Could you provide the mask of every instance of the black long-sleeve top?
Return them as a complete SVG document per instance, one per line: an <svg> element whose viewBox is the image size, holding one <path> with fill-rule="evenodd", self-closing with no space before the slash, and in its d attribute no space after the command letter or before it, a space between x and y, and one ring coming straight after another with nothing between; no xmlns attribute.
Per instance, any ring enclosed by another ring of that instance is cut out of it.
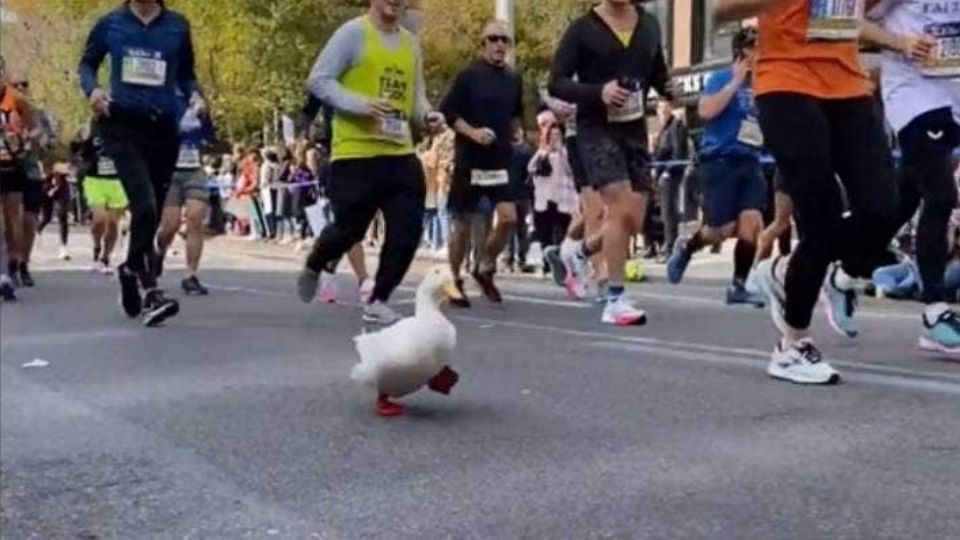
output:
<svg viewBox="0 0 960 540"><path fill-rule="evenodd" d="M637 23L628 46L624 46L615 33L593 9L572 22L563 36L555 54L549 84L550 95L578 105L577 121L583 125L607 124L607 110L602 101L602 88L610 81L628 78L638 81L644 97L652 87L662 96L673 97L669 85L669 76L661 41L662 35L659 23L655 17L637 4L639 15Z"/></svg>

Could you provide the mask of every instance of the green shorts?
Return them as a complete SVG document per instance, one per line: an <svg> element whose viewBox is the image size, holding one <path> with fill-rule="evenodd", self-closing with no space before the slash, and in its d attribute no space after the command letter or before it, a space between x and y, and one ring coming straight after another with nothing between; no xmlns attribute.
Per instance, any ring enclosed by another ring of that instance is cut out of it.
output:
<svg viewBox="0 0 960 540"><path fill-rule="evenodd" d="M112 210L125 210L129 205L128 200L119 179L98 177L85 177L83 187L88 207Z"/></svg>

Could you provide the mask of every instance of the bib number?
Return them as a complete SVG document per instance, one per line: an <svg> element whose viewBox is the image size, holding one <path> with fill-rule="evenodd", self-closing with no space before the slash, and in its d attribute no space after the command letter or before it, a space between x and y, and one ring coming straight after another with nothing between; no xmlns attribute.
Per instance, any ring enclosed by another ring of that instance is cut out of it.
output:
<svg viewBox="0 0 960 540"><path fill-rule="evenodd" d="M960 22L949 22L951 23L933 24L927 25L924 29L925 33L936 38L936 43L932 60L922 67L922 73L928 77L960 77Z"/></svg>
<svg viewBox="0 0 960 540"><path fill-rule="evenodd" d="M491 187L505 185L509 183L509 176L507 170L471 170L471 185L483 187Z"/></svg>
<svg viewBox="0 0 960 540"><path fill-rule="evenodd" d="M758 121L752 117L748 117L741 122L737 137L737 141L743 144L756 148L762 147L764 143L764 138Z"/></svg>
<svg viewBox="0 0 960 540"><path fill-rule="evenodd" d="M122 82L129 84L156 87L164 86L166 80L167 62L162 59L159 53L152 53L147 51L127 49L122 61L121 78Z"/></svg>
<svg viewBox="0 0 960 540"><path fill-rule="evenodd" d="M807 40L846 41L858 40L860 34L858 21L862 18L864 11L864 0L809 0L809 21L807 31Z"/></svg>
<svg viewBox="0 0 960 540"><path fill-rule="evenodd" d="M97 170L98 176L117 176L117 171L113 160L106 156L102 156L98 158L97 166Z"/></svg>
<svg viewBox="0 0 960 540"><path fill-rule="evenodd" d="M411 138L411 134L409 124L399 113L395 113L380 120L379 127L379 132L381 136L388 140L395 142L402 143L407 141Z"/></svg>
<svg viewBox="0 0 960 540"><path fill-rule="evenodd" d="M200 152L198 148L183 145L180 148L176 169L197 169L201 167Z"/></svg>
<svg viewBox="0 0 960 540"><path fill-rule="evenodd" d="M611 123L623 123L635 121L644 117L644 105L641 92L637 91L631 93L627 100L622 106L618 107L608 106L607 120Z"/></svg>

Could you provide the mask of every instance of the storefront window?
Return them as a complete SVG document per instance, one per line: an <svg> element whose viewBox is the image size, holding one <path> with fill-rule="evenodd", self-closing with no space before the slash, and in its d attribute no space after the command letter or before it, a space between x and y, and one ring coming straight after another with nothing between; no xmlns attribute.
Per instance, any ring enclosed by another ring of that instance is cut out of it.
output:
<svg viewBox="0 0 960 540"><path fill-rule="evenodd" d="M673 34L673 0L651 0L643 5L645 8L656 17L659 22L662 31L664 52L666 56L667 64L671 65L672 36Z"/></svg>
<svg viewBox="0 0 960 540"><path fill-rule="evenodd" d="M694 5L694 31L701 39L695 39L696 46L693 52L693 60L695 64L706 63L719 63L731 60L731 45L733 36L738 30L740 26L739 22L723 23L715 26L712 16L715 0L695 0Z"/></svg>

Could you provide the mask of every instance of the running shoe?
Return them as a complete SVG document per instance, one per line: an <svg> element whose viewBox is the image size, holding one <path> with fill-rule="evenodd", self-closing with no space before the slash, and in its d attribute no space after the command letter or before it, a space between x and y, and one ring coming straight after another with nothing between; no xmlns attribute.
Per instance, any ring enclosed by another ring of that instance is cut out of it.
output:
<svg viewBox="0 0 960 540"><path fill-rule="evenodd" d="M471 304L465 292L465 284L463 279L457 278L454 283L459 294L459 298L454 298L450 299L450 304L455 307L467 309L471 307Z"/></svg>
<svg viewBox="0 0 960 540"><path fill-rule="evenodd" d="M27 262L20 262L18 268L19 280L22 285L29 288L35 286L35 283L29 270Z"/></svg>
<svg viewBox="0 0 960 540"><path fill-rule="evenodd" d="M726 303L729 305L748 305L760 308L764 308L765 304L762 294L749 292L743 282L744 281L737 280L727 288Z"/></svg>
<svg viewBox="0 0 960 540"><path fill-rule="evenodd" d="M325 274L325 276L321 278L321 282L320 291L317 298L321 303L334 304L337 300L336 289L334 285L334 279L333 281L334 274Z"/></svg>
<svg viewBox="0 0 960 540"><path fill-rule="evenodd" d="M602 315L602 322L606 324L610 324L618 326L641 326L646 324L647 320L647 316L645 312L635 307L626 299L623 294L615 299L608 299Z"/></svg>
<svg viewBox="0 0 960 540"><path fill-rule="evenodd" d="M160 325L166 320L178 314L179 310L179 304L176 300L165 298L162 291L158 289L154 289L146 294L144 299L143 306L142 321L145 327L155 327Z"/></svg>
<svg viewBox="0 0 960 540"><path fill-rule="evenodd" d="M379 301L364 305L362 318L364 322L384 326L389 326L399 321L402 317L386 304Z"/></svg>
<svg viewBox="0 0 960 540"><path fill-rule="evenodd" d="M209 294L209 290L203 285L195 275L189 277L182 280L181 285L182 289L186 295L190 295L205 296Z"/></svg>
<svg viewBox="0 0 960 540"><path fill-rule="evenodd" d="M774 378L800 384L837 384L840 380L840 375L830 364L823 360L821 353L809 338L798 342L791 347L783 347L782 343L777 344L767 369L768 375Z"/></svg>
<svg viewBox="0 0 960 540"><path fill-rule="evenodd" d="M756 282L760 290L765 298L770 310L772 321L781 334L786 334L790 329L785 319L785 306L786 298L783 284L777 276L775 270L779 257L776 259L768 259L760 262L754 270L756 274Z"/></svg>
<svg viewBox="0 0 960 540"><path fill-rule="evenodd" d="M560 255L560 249L556 246L548 246L543 252L543 258L549 269L552 275L553 279L557 285L563 287L568 276L567 268Z"/></svg>
<svg viewBox="0 0 960 540"><path fill-rule="evenodd" d="M568 239L563 242L560 249L561 258L567 269L567 276L563 283L569 298L576 300L581 300L586 297L588 269L588 262L586 258L582 256L582 242L573 241Z"/></svg>
<svg viewBox="0 0 960 540"><path fill-rule="evenodd" d="M359 294L360 302L364 304L369 304L374 291L375 285L375 281L370 278L366 278L360 285L359 290Z"/></svg>
<svg viewBox="0 0 960 540"><path fill-rule="evenodd" d="M0 278L0 298L5 302L16 302L17 298L15 293L15 289L11 279L5 275Z"/></svg>
<svg viewBox="0 0 960 540"><path fill-rule="evenodd" d="M93 271L102 275L113 275L113 270L106 261L101 260L94 263Z"/></svg>
<svg viewBox="0 0 960 540"><path fill-rule="evenodd" d="M572 275L568 275L563 284L567 295L572 300L583 300L587 294L586 288L583 281Z"/></svg>
<svg viewBox="0 0 960 540"><path fill-rule="evenodd" d="M675 243L672 253L667 261L667 273L668 281L672 284L677 284L681 282L684 276L686 270L692 258L693 253L688 247L687 240L683 238L679 238Z"/></svg>
<svg viewBox="0 0 960 540"><path fill-rule="evenodd" d="M298 296L302 302L309 303L313 301L317 295L317 291L319 286L320 274L306 267L300 274L297 280L297 290Z"/></svg>
<svg viewBox="0 0 960 540"><path fill-rule="evenodd" d="M71 260L71 256L67 250L66 247L61 247L58 254L58 258L63 261L67 261Z"/></svg>
<svg viewBox="0 0 960 540"><path fill-rule="evenodd" d="M130 270L125 263L118 268L118 277L120 285L120 304L124 312L128 317L133 318L141 314L143 307L143 302L140 293L137 275Z"/></svg>
<svg viewBox="0 0 960 540"><path fill-rule="evenodd" d="M960 354L960 318L957 313L951 310L945 310L934 322L929 322L926 315L922 315L923 325L918 344L919 348L925 351L948 354Z"/></svg>
<svg viewBox="0 0 960 540"><path fill-rule="evenodd" d="M17 288L21 286L19 279L19 267L17 261L11 260L8 264L7 273L6 275L12 287Z"/></svg>
<svg viewBox="0 0 960 540"><path fill-rule="evenodd" d="M763 292L759 282L759 274L757 271L757 266L754 266L751 270L745 282L745 289L750 293L756 294L763 295Z"/></svg>
<svg viewBox="0 0 960 540"><path fill-rule="evenodd" d="M483 294L490 302L497 303L502 303L503 299L501 294L494 282L494 273L492 270L478 272L472 275L480 287Z"/></svg>
<svg viewBox="0 0 960 540"><path fill-rule="evenodd" d="M841 289L837 284L837 274L842 271L839 264L833 263L829 268L821 292L821 301L824 305L830 326L840 335L850 338L855 338L859 332L856 322L853 317L857 306L857 298L856 291L851 288Z"/></svg>

